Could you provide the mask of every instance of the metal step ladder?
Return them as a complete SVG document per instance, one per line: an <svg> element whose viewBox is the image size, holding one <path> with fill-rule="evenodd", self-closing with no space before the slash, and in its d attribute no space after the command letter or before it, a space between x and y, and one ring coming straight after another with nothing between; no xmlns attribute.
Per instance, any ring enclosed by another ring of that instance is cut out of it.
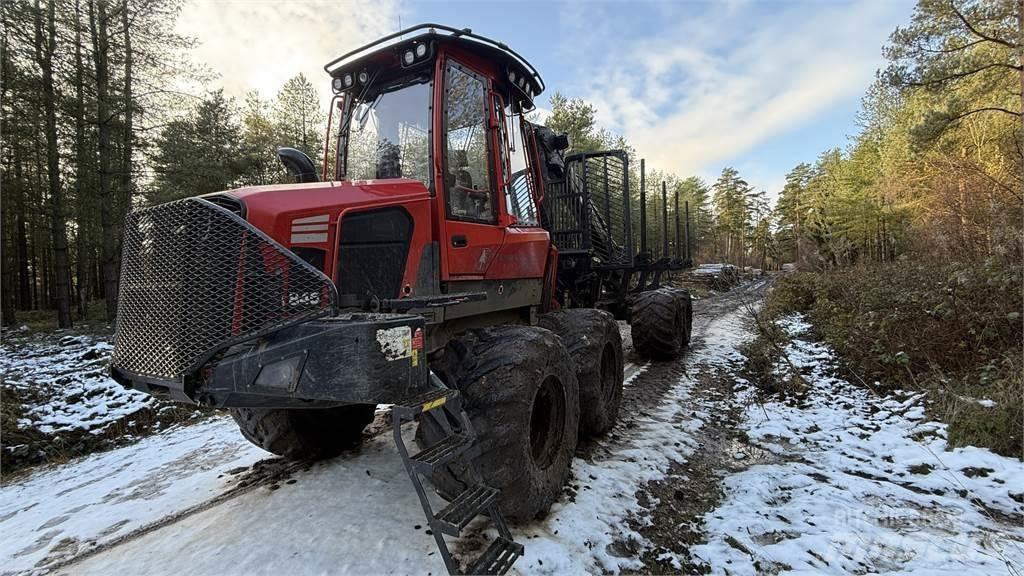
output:
<svg viewBox="0 0 1024 576"><path fill-rule="evenodd" d="M523 546L514 541L506 523L498 508L498 490L483 484L475 459L479 450L470 420L462 408L461 398L457 390L446 387L438 377L431 372L431 381L436 387L420 395L409 398L392 406L392 423L394 440L408 474L416 491L425 515L449 574L496 575L505 574L523 553ZM460 563L452 557L444 536L459 537L470 523L481 514L488 515L499 535L484 552L464 569L460 570ZM452 463L457 463L468 469L470 481L466 489L439 512L434 513L421 478L430 478L435 470ZM447 435L435 444L411 456L402 437L401 425L418 417L433 419ZM449 416L454 417L459 424L453 428Z"/></svg>

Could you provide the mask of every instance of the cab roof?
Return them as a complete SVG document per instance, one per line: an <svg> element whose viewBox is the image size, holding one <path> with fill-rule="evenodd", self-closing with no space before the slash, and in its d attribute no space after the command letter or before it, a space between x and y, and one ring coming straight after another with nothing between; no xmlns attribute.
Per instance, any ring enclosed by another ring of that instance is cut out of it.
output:
<svg viewBox="0 0 1024 576"><path fill-rule="evenodd" d="M422 63L433 60L436 45L456 45L465 50L497 64L498 74L496 81L508 88L513 95L519 99L522 111L533 110L533 99L544 91L545 85L538 72L528 61L505 44L473 33L470 28L458 29L440 24L426 23L407 28L381 38L336 58L324 66L325 71L334 78L342 79L347 75L356 75L370 67L394 68L396 64L403 68L416 68ZM418 55L413 63L407 65L403 60L403 54L421 45L427 48L421 63ZM340 89L335 85L336 92L349 89L344 86Z"/></svg>

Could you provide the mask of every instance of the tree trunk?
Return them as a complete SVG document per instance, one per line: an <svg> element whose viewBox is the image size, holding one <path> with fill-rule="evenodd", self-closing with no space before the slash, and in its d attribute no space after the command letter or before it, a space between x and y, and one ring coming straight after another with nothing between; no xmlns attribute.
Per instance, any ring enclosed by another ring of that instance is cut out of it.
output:
<svg viewBox="0 0 1024 576"><path fill-rule="evenodd" d="M121 11L121 19L124 55L124 68L125 72L123 95L124 120L122 134L122 152L119 191L121 195L117 221L121 222L130 209L133 195L133 183L132 156L133 152L132 139L134 109L132 84L133 80L133 61L128 0L124 0L124 4Z"/></svg>
<svg viewBox="0 0 1024 576"><path fill-rule="evenodd" d="M116 232L114 224L114 199L111 183L111 115L109 111L109 81L108 62L109 40L107 33L107 0L90 0L90 29L93 47L96 83L98 132L99 182L99 204L102 241L101 246L101 256L107 319L112 320L116 317L118 276L117 278Z"/></svg>
<svg viewBox="0 0 1024 576"><path fill-rule="evenodd" d="M2 309L0 313L2 317L1 325L10 325L15 323L16 299L15 281L16 257L11 257L15 251L11 249L16 243L16 238L11 234L7 234L3 239L3 253L0 262L2 281L0 281L0 298L2 298ZM0 14L2 29L0 33L0 74L5 78L10 78L9 63L7 10L3 10ZM12 186L12 178L11 159L5 155L1 187L7 192ZM7 209L2 211L3 217L1 224L8 233L12 230L11 222L12 216L9 203ZM0 134L6 135L8 128L8 114L0 114ZM7 102L7 94L9 87L9 82L1 82L0 87L0 102ZM13 218L18 218L17 214L13 214Z"/></svg>
<svg viewBox="0 0 1024 576"><path fill-rule="evenodd" d="M1021 67L1018 73L1020 86L1020 91L1019 98L1021 106L1021 116L1020 114L1021 130L1020 137L1024 140L1024 0L1017 0L1017 45L1018 63Z"/></svg>
<svg viewBox="0 0 1024 576"><path fill-rule="evenodd" d="M23 167L21 158L15 158L15 180L17 184L15 188L16 195L15 210L17 243L16 248L17 257L19 306L22 310L28 310L32 308L32 284L30 274L30 265L28 243L28 231L25 220L26 214Z"/></svg>
<svg viewBox="0 0 1024 576"><path fill-rule="evenodd" d="M53 56L56 46L55 21L55 1L50 0L46 9L45 36L44 31L43 15L39 0L35 1L35 56L42 73L42 90L45 125L47 165L47 178L50 208L50 220L53 249L53 297L57 312L58 326L63 329L72 325L70 308L69 269L68 263L66 225L64 217L63 194L60 181L60 171L56 115L56 98L53 74Z"/></svg>
<svg viewBox="0 0 1024 576"><path fill-rule="evenodd" d="M75 125L76 167L75 198L77 211L76 242L76 270L78 294L78 314L80 319L84 319L88 312L89 286L88 261L85 255L89 252L87 231L91 215L86 178L91 171L89 149L89 144L86 140L86 111L84 93L84 64L82 50L81 0L75 0Z"/></svg>

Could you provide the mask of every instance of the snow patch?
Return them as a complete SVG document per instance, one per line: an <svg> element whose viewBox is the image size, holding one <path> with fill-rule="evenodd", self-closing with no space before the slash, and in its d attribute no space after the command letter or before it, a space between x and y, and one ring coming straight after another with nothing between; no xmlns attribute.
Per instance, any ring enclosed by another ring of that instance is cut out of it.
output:
<svg viewBox="0 0 1024 576"><path fill-rule="evenodd" d="M32 571L73 556L95 545L104 543L160 518L206 501L229 488L234 482L229 470L247 467L268 455L243 440L231 418L222 417L187 426L177 426L129 446L79 459L60 466L41 469L15 484L0 487L0 553L5 572Z"/></svg>
<svg viewBox="0 0 1024 576"><path fill-rule="evenodd" d="M923 395L906 392L881 397L836 377L835 353L825 346L799 337L810 333L810 323L796 314L778 323L793 338L785 349L809 386L805 399L772 402L747 408L745 428L753 445L776 454L784 463L758 465L724 479L725 500L705 517L708 543L691 548L692 554L711 565L713 573L750 574L779 571L798 573L903 571L930 574L1011 573L1024 565L1024 507L1021 503L1022 462L973 447L948 450L945 424L924 421Z"/></svg>
<svg viewBox="0 0 1024 576"><path fill-rule="evenodd" d="M95 434L101 433L113 423L127 419L141 410L159 405L159 401L146 394L125 388L108 376L107 368L113 346L109 342L87 335L68 335L55 342L51 340L30 340L5 346L0 353L0 372L3 376L4 385L13 388L23 401L24 417L17 424L23 428L35 428L45 434L51 435L72 431L85 431Z"/></svg>

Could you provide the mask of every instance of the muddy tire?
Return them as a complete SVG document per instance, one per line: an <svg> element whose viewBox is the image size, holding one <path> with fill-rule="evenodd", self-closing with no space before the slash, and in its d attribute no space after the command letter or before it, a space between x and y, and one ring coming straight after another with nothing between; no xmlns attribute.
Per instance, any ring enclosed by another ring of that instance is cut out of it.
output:
<svg viewBox="0 0 1024 576"><path fill-rule="evenodd" d="M671 289L661 288L637 294L633 302L631 312L631 330L634 349L642 357L658 359L670 359L677 356L685 345L684 340L687 336L685 328L685 311L681 297Z"/></svg>
<svg viewBox="0 0 1024 576"><path fill-rule="evenodd" d="M517 326L499 326L468 332L448 344L441 359L430 366L445 382L461 391L465 410L475 431L481 452L476 461L484 483L501 491L499 503L501 512L511 520L527 521L543 515L558 498L568 478L578 436L579 402L577 383L568 353L556 334L539 327ZM453 464L435 472L432 478L434 485L444 498L453 499L471 482L469 472L464 466ZM446 436L438 423L429 417L423 417L417 430L416 442L423 449Z"/></svg>
<svg viewBox="0 0 1024 576"><path fill-rule="evenodd" d="M332 457L359 444L362 437L362 431L374 418L375 405L349 405L334 408L316 409L288 409L234 408L229 410L244 437L255 445L271 453L291 459L319 459Z"/></svg>
<svg viewBox="0 0 1024 576"><path fill-rule="evenodd" d="M595 309L568 309L544 314L539 319L539 325L552 331L558 336L566 347L572 360L579 387L580 409L580 436L592 436L602 434L611 428L617 420L622 394L624 367L621 337L618 324L610 313Z"/></svg>
<svg viewBox="0 0 1024 576"><path fill-rule="evenodd" d="M665 288L675 294L679 302L679 304L683 309L683 334L682 345L684 348L690 345L692 334L692 326L693 314L692 299L690 293L686 290L679 288Z"/></svg>

